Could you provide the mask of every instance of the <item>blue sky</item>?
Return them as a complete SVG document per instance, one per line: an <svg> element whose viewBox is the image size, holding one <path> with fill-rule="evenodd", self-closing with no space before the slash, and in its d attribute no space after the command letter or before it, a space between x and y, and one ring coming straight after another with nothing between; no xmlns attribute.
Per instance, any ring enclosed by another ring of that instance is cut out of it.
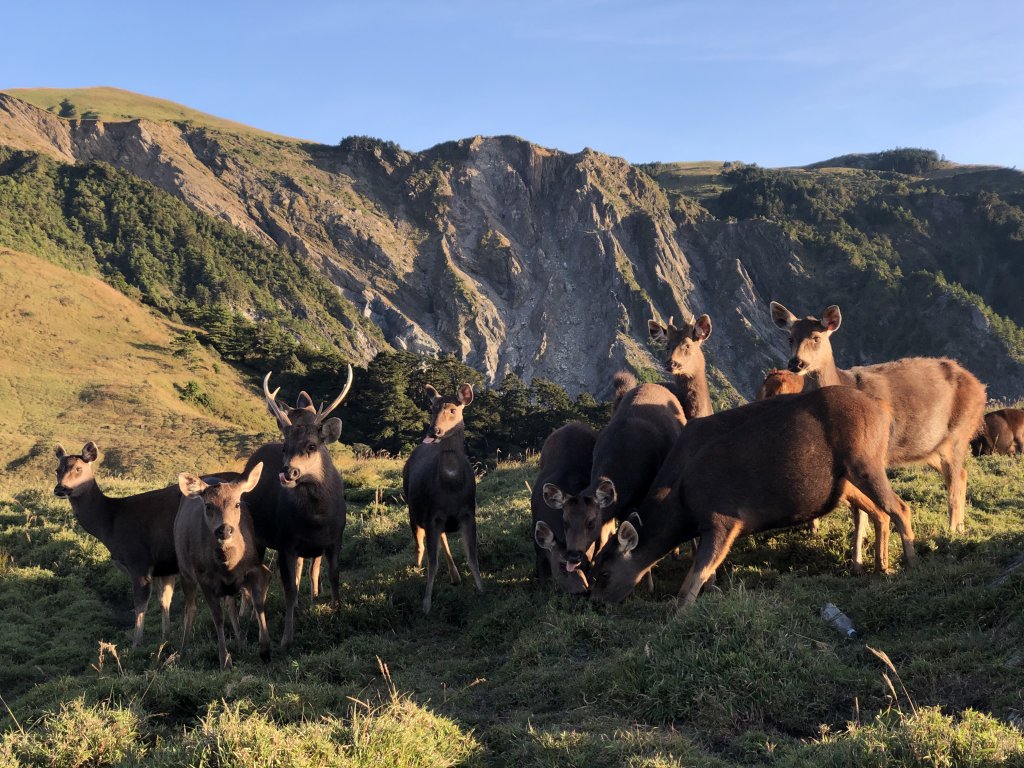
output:
<svg viewBox="0 0 1024 768"><path fill-rule="evenodd" d="M349 134L366 134L393 140L412 150L475 134L513 134L573 152L587 146L638 162L653 160L742 160L768 166L803 164L845 153L908 146L932 147L953 161L1024 166L1024 2L791 1L719 2L486 1L248 3L186 0L174 3L18 3L4 9L4 40L0 50L0 87L111 85L165 98L275 132L332 143Z"/></svg>

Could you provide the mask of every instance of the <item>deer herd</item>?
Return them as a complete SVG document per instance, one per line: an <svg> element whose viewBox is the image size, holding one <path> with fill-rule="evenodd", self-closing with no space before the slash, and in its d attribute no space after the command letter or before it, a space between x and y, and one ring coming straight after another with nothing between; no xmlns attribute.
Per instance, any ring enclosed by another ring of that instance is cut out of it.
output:
<svg viewBox="0 0 1024 768"><path fill-rule="evenodd" d="M600 431L574 421L555 430L544 443L530 502L538 582L600 602L619 603L642 580L653 590L652 566L687 542L693 542L692 563L677 596L681 607L690 606L711 583L737 537L811 523L846 502L853 514L852 561L861 570L865 520L870 517L875 533L875 570L888 572L889 520L894 521L908 568L915 560L911 511L890 485L885 468L924 463L940 472L946 489L951 532L964 531L967 453L1024 452L1024 412L1010 408L984 415L986 389L969 371L946 358L911 358L842 370L835 363L830 338L842 325L839 307L830 305L820 317L798 317L776 301L771 303L771 319L789 339L788 370L770 370L753 403L713 413L703 348L713 329L707 314L678 326L649 321L651 339L664 341L669 382L639 384L629 373L616 374L612 417ZM163 634L167 634L175 577L180 575L185 603L181 653L190 639L199 589L214 619L221 667L232 665L225 641L224 613L239 638L239 606L253 609L259 629L259 654L265 661L271 654L265 607L270 580L265 551L273 548L284 597L283 648L294 642L298 586L304 561L309 559L314 600L318 596L320 560L326 558L332 605L338 605L341 543L346 521L344 483L327 448L341 436L341 419L330 417L352 387L351 366L345 386L331 403L318 409L303 391L293 407L280 403L265 376L262 393L282 439L258 447L240 472L182 473L176 485L124 498L107 497L98 487L93 469L100 449L90 440L76 456L57 446L57 496L68 498L81 527L101 541L132 582L134 602L134 644L142 641L144 618L154 583L160 596ZM431 411L426 435L405 461L402 481L418 568L427 559L423 612L430 612L441 550L452 585L462 581L446 536L459 533L476 589L484 590L477 556L476 479L466 453L464 411L473 401L473 388L463 383L452 396L427 387Z"/></svg>

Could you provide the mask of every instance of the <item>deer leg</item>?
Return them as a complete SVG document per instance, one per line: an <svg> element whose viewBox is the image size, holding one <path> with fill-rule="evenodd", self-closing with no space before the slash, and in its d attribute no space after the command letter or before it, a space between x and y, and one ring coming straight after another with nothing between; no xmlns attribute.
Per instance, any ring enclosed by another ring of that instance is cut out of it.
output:
<svg viewBox="0 0 1024 768"><path fill-rule="evenodd" d="M305 559L301 557L296 558L295 577L295 581L296 591L300 587L302 573L305 563Z"/></svg>
<svg viewBox="0 0 1024 768"><path fill-rule="evenodd" d="M270 661L270 638L265 613L264 590L264 582L269 581L269 572L264 564L259 569L250 571L247 577L247 582L253 605L254 612L256 616L259 630L259 656L265 662Z"/></svg>
<svg viewBox="0 0 1024 768"><path fill-rule="evenodd" d="M279 573L285 597L285 621L281 644L282 649L288 649L294 640L295 613L298 600L298 592L296 582L297 556L293 553L278 551L278 559Z"/></svg>
<svg viewBox="0 0 1024 768"><path fill-rule="evenodd" d="M466 515L460 522L460 534L470 570L477 590L482 593L484 588L478 562L477 541L477 527L474 514Z"/></svg>
<svg viewBox="0 0 1024 768"><path fill-rule="evenodd" d="M843 496L849 503L854 516L854 570L858 573L864 572L861 560L865 521L869 516L873 522L875 531L875 569L881 573L888 573L889 515L875 503L873 499L864 493L850 482L846 482L843 491Z"/></svg>
<svg viewBox="0 0 1024 768"><path fill-rule="evenodd" d="M329 582L329 586L331 594L331 607L337 609L340 605L340 560L341 544L339 542L325 551L327 559ZM319 577L319 566L321 559L319 556L314 562L311 571L311 575L314 570Z"/></svg>
<svg viewBox="0 0 1024 768"><path fill-rule="evenodd" d="M222 607L222 601L211 591L204 588L203 591L205 600L210 610L213 620L217 636L218 656L222 670L227 670L231 668L232 663L230 655L227 650L224 628L224 619Z"/></svg>
<svg viewBox="0 0 1024 768"><path fill-rule="evenodd" d="M709 532L702 532L693 564L682 585L678 597L680 601L680 609L686 609L694 604L703 586L724 560L735 540L742 530L742 522L736 518L728 518L719 522Z"/></svg>
<svg viewBox="0 0 1024 768"><path fill-rule="evenodd" d="M161 610L162 615L161 618L162 638L166 640L168 636L170 628L170 610L174 590L175 578L172 574L171 576L159 577L157 580L159 586Z"/></svg>
<svg viewBox="0 0 1024 768"><path fill-rule="evenodd" d="M413 526L413 533L416 545L416 566L417 568L421 567L425 550L425 546L426 532L424 528L417 526Z"/></svg>
<svg viewBox="0 0 1024 768"><path fill-rule="evenodd" d="M134 615L135 619L134 624L133 647L138 647L142 641L145 616L152 590L152 577L147 574L136 579L133 588Z"/></svg>
<svg viewBox="0 0 1024 768"><path fill-rule="evenodd" d="M867 469L850 472L847 484L852 485L866 497L865 501L871 502L867 506L875 508L892 519L901 538L906 567L912 567L916 561L910 509L904 501L895 494L883 469ZM883 543L887 546L888 540L886 535L885 541L877 543L880 549ZM887 549L884 555L887 560Z"/></svg>
<svg viewBox="0 0 1024 768"><path fill-rule="evenodd" d="M863 547L866 536L865 524L866 522L866 515L863 509L851 500L850 507L853 523L853 532L851 550L851 557L852 563L851 570L856 574L863 574L864 570L863 563Z"/></svg>
<svg viewBox="0 0 1024 768"><path fill-rule="evenodd" d="M949 512L949 522L951 533L963 533L965 529L964 520L964 514L966 503L967 479L966 470L963 465L965 451L963 447L953 447L948 454L941 456L941 471L947 488Z"/></svg>
<svg viewBox="0 0 1024 768"><path fill-rule="evenodd" d="M310 568L311 597L314 602L318 600L320 591L319 586L320 573L322 561L322 557L318 556L312 560Z"/></svg>
<svg viewBox="0 0 1024 768"><path fill-rule="evenodd" d="M179 653L183 657L185 656L188 644L191 639L193 630L193 624L196 612L196 583L182 574L181 583L184 596L184 614L182 637Z"/></svg>
<svg viewBox="0 0 1024 768"><path fill-rule="evenodd" d="M440 538L441 543L446 557L447 565L450 581L452 585L459 585L462 581L456 565L452 556L446 534L442 532Z"/></svg>
<svg viewBox="0 0 1024 768"><path fill-rule="evenodd" d="M238 606L235 595L223 598L223 606L230 622L236 640L240 649L245 647L245 638L240 629L238 610Z"/></svg>
<svg viewBox="0 0 1024 768"><path fill-rule="evenodd" d="M655 591L655 587L651 570L649 570L645 573L644 578L645 588L647 589L648 593L653 595Z"/></svg>
<svg viewBox="0 0 1024 768"><path fill-rule="evenodd" d="M433 524L427 531L427 583L425 592L422 603L422 608L424 613L429 613L431 606L432 593L434 581L437 573L438 559L438 550L440 542L441 533L441 529L437 524Z"/></svg>

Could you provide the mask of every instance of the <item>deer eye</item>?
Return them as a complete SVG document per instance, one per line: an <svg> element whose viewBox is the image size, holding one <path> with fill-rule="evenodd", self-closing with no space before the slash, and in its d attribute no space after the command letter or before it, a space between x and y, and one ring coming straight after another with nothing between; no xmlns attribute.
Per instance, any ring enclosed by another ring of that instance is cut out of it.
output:
<svg viewBox="0 0 1024 768"><path fill-rule="evenodd" d="M594 522L592 520L588 520L586 524L586 529L589 530L593 530L595 526Z"/></svg>
<svg viewBox="0 0 1024 768"><path fill-rule="evenodd" d="M307 447L307 452L312 453L316 451L317 449L317 445L313 443L310 443Z"/></svg>
<svg viewBox="0 0 1024 768"><path fill-rule="evenodd" d="M79 467L75 469L76 473L76 474L80 474L82 472L82 468L80 467Z"/></svg>
<svg viewBox="0 0 1024 768"><path fill-rule="evenodd" d="M456 413L456 409L454 407L450 409L449 413L453 415Z"/></svg>
<svg viewBox="0 0 1024 768"><path fill-rule="evenodd" d="M818 345L820 342L820 337L814 337L813 341L815 345Z"/></svg>
<svg viewBox="0 0 1024 768"><path fill-rule="evenodd" d="M792 344L793 342L793 338L791 335L789 338L789 343Z"/></svg>

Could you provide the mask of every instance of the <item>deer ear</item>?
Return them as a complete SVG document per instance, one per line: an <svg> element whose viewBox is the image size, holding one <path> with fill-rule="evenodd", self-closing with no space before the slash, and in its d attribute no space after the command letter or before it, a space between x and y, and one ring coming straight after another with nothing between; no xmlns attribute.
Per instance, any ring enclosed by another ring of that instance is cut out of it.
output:
<svg viewBox="0 0 1024 768"><path fill-rule="evenodd" d="M85 462L90 463L96 461L98 457L98 445L93 441L88 441L82 449L82 458Z"/></svg>
<svg viewBox="0 0 1024 768"><path fill-rule="evenodd" d="M604 509L614 504L617 498L617 493L613 481L607 478L602 478L599 483L595 492L595 499L599 507Z"/></svg>
<svg viewBox="0 0 1024 768"><path fill-rule="evenodd" d="M257 485L261 477L263 469L263 462L259 462L255 466L251 468L248 475L244 480L241 490L241 493L247 493L253 490Z"/></svg>
<svg viewBox="0 0 1024 768"><path fill-rule="evenodd" d="M55 448L55 456L59 459L65 457L67 453L63 446L58 443Z"/></svg>
<svg viewBox="0 0 1024 768"><path fill-rule="evenodd" d="M296 403L296 409L305 409L313 407L313 401L307 392L301 391L298 396Z"/></svg>
<svg viewBox="0 0 1024 768"><path fill-rule="evenodd" d="M660 340L667 338L667 329L655 320L652 319L647 322L651 339Z"/></svg>
<svg viewBox="0 0 1024 768"><path fill-rule="evenodd" d="M841 324L841 313L838 305L830 305L824 312L820 321L823 329L830 333L838 330Z"/></svg>
<svg viewBox="0 0 1024 768"><path fill-rule="evenodd" d="M630 553L638 544L639 540L639 536L637 531L631 523L627 520L618 527L617 538L623 553Z"/></svg>
<svg viewBox="0 0 1024 768"><path fill-rule="evenodd" d="M209 486L203 479L195 475L188 473L180 473L178 479L178 486L180 491L184 496L189 497L196 496Z"/></svg>
<svg viewBox="0 0 1024 768"><path fill-rule="evenodd" d="M463 407L468 406L473 401L474 397L473 389L471 385L467 383L464 383L458 387L458 398Z"/></svg>
<svg viewBox="0 0 1024 768"><path fill-rule="evenodd" d="M334 417L327 420L320 425L319 430L319 434L325 443L331 443L339 440L342 430L342 422L340 418Z"/></svg>
<svg viewBox="0 0 1024 768"><path fill-rule="evenodd" d="M798 319L794 314L778 302L772 301L770 305L771 315L774 323L781 329L785 331L790 330Z"/></svg>
<svg viewBox="0 0 1024 768"><path fill-rule="evenodd" d="M702 341L706 339L711 335L712 325L709 315L703 314L694 321L692 337L694 341Z"/></svg>
<svg viewBox="0 0 1024 768"><path fill-rule="evenodd" d="M425 387L425 391L428 396L432 402L437 400L440 396L436 389L432 385L428 384Z"/></svg>
<svg viewBox="0 0 1024 768"><path fill-rule="evenodd" d="M535 542L541 549L550 550L554 548L555 542L554 533L548 524L543 521L538 521L535 526L534 535Z"/></svg>
<svg viewBox="0 0 1024 768"><path fill-rule="evenodd" d="M542 492L545 503L552 509L562 509L566 500L566 496L560 488L552 483L547 483L542 487Z"/></svg>

